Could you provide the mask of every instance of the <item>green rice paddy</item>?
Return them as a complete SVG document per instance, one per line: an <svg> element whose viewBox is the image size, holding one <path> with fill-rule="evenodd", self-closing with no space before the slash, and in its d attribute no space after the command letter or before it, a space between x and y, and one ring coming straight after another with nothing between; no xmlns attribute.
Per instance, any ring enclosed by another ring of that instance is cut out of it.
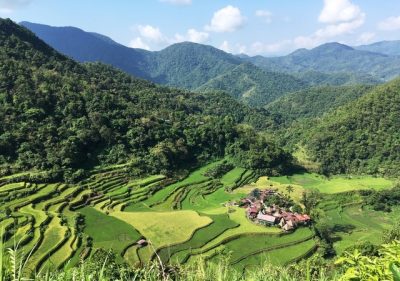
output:
<svg viewBox="0 0 400 281"><path fill-rule="evenodd" d="M6 230L4 237L6 247L18 247L28 259L29 269L34 270L72 266L81 260L87 259L99 248L114 250L120 261L124 260L133 267L149 262L158 255L165 263L191 263L200 258L212 262L228 257L230 264L239 270L245 270L261 264L267 260L274 264L283 265L312 254L317 246L313 230L305 227L300 227L293 233L283 234L279 227L266 227L255 224L246 218L245 209L226 204L244 197L254 188L274 188L287 195L287 185L293 186L290 196L298 202L306 189L317 189L326 195L354 190L390 188L393 184L391 180L366 176L339 176L328 178L314 174L305 174L277 177L260 177L255 172L236 167L217 180L205 176L205 172L220 162L215 162L202 167L180 180L168 178L162 175L155 175L144 178L131 178L126 175L126 164L95 170L90 177L83 182L75 185L57 184L36 184L27 182L7 183L12 177L0 178L0 200L5 203L0 207L0 211L10 208L12 213L9 218L0 212L0 226ZM337 225L335 249L339 254L358 241L363 240L379 243L380 234L391 225L392 216L353 205L342 207L336 202L325 203L327 220ZM136 242L145 238L150 245L139 247ZM400 211L395 211L396 217L400 217Z"/></svg>

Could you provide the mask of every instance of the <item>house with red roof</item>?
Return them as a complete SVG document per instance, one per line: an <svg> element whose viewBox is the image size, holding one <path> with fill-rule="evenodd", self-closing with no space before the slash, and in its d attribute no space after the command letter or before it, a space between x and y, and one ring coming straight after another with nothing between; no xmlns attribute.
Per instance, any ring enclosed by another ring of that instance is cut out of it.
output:
<svg viewBox="0 0 400 281"><path fill-rule="evenodd" d="M270 215L264 214L261 212L259 212L257 216L257 219L258 223L265 225L275 225L276 221L277 221L276 217Z"/></svg>

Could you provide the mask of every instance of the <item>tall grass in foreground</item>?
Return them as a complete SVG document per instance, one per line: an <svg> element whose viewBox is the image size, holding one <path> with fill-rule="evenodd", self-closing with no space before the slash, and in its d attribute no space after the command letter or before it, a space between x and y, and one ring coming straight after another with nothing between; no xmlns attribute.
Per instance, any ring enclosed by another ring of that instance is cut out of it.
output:
<svg viewBox="0 0 400 281"><path fill-rule="evenodd" d="M3 263L0 270L5 273L0 281L23 281L27 280L38 281L112 281L116 280L121 281L159 281L242 281L246 280L263 281L285 281L314 280L320 281L335 280L327 277L322 273L318 277L313 279L298 275L287 268L268 265L261 266L245 273L236 271L230 267L228 261L221 261L215 264L202 261L189 265L173 267L161 265L157 262L150 264L143 268L133 269L117 264L112 257L101 260L97 259L90 259L82 263L77 267L70 269L66 269L59 271L51 271L47 270L37 273L30 272L24 268L20 268L16 265L27 265L21 260L15 260L16 257L20 257L23 255L11 251Z"/></svg>
<svg viewBox="0 0 400 281"><path fill-rule="evenodd" d="M380 247L378 255L370 256L361 254L357 249L352 253L347 252L335 262L338 267L333 270L328 270L331 265L318 266L319 257L303 261L296 265L284 267L278 267L267 263L263 265L251 268L251 270L243 272L238 272L231 267L228 259L221 260L217 263L207 263L201 260L189 265L177 266L164 265L157 261L142 268L133 269L127 266L117 263L115 254L102 250L96 251L93 256L76 267L59 271L55 270L44 270L40 272L29 272L26 260L29 256L19 253L17 249L10 249L6 251L0 242L0 281L97 281L174 281L306 281L326 281L331 280L350 281L375 280L400 281L400 241L393 241L390 243L384 244Z"/></svg>

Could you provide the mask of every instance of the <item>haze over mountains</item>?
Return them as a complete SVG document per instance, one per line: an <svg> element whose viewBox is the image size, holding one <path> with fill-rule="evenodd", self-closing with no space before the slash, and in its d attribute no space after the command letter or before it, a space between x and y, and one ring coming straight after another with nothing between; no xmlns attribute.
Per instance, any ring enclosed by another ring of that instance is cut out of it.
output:
<svg viewBox="0 0 400 281"><path fill-rule="evenodd" d="M105 36L95 33L86 32L75 27L54 27L26 22L20 24L31 30L40 38L60 52L81 62L91 62L98 61L112 65L138 77L169 86L202 91L222 90L239 100L254 106L263 106L290 92L308 88L317 85L335 85L377 84L395 78L400 72L400 57L394 56L400 48L400 42L382 42L368 46L361 46L356 49L339 43L329 43L310 50L300 49L284 57L268 58L259 56L253 57L232 55L210 46L186 42L172 45L160 51L154 52L126 47Z"/></svg>
<svg viewBox="0 0 400 281"><path fill-rule="evenodd" d="M330 73L345 72L371 75L376 78L384 80L390 80L397 76L400 72L400 57L392 56L385 54L367 51L365 46L363 50L355 49L349 46L338 43L327 43L310 50L304 49L300 49L284 57L269 58L261 57L248 58L247 60L264 69L292 73L308 71L317 71L325 73Z"/></svg>

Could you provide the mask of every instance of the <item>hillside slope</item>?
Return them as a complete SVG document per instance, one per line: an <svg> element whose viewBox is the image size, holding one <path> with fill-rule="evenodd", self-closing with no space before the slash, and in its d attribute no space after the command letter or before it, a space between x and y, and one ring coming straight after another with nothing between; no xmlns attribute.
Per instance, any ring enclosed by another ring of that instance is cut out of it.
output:
<svg viewBox="0 0 400 281"><path fill-rule="evenodd" d="M164 84L189 89L195 89L207 82L209 80L235 67L241 63L239 59L214 47L189 42L185 42L172 45L158 52L153 52L152 57L147 60L147 70L150 74L153 81Z"/></svg>
<svg viewBox="0 0 400 281"><path fill-rule="evenodd" d="M105 36L99 34L86 32L78 28L72 27L52 27L45 25L26 22L21 22L20 24L35 33L42 40L59 52L80 62L100 62L112 65L131 74L141 78L148 79L148 75L141 66L147 64L147 56L151 53L144 50L129 48L117 43L111 39Z"/></svg>
<svg viewBox="0 0 400 281"><path fill-rule="evenodd" d="M280 114L285 122L289 123L295 120L305 118L313 118L322 116L326 113L334 110L341 106L345 105L350 102L355 100L368 93L374 86L342 86L338 87L328 86L320 86L292 93L284 96L266 106L266 109L273 114Z"/></svg>
<svg viewBox="0 0 400 281"><path fill-rule="evenodd" d="M188 42L175 44L163 50L156 52L151 52L139 49L128 48L113 41L109 38L73 27L57 27L27 22L20 23L33 32L40 38L48 44L60 52L81 62L95 62L97 61L109 64L135 76L150 80L157 83L189 89L194 89L205 83L210 79L242 63L239 59L218 49L212 47Z"/></svg>
<svg viewBox="0 0 400 281"><path fill-rule="evenodd" d="M209 81L205 84L198 88L198 91L207 91L216 89L224 91L235 98L250 105L260 107L287 93L301 89L306 87L306 84L300 80L289 75L280 73L266 72L249 63L244 63L229 71Z"/></svg>
<svg viewBox="0 0 400 281"><path fill-rule="evenodd" d="M394 56L400 56L400 40L396 40L394 41L383 41L370 44L369 45L365 45L354 47L355 49L379 53Z"/></svg>
<svg viewBox="0 0 400 281"><path fill-rule="evenodd" d="M0 58L2 62L0 70L0 173L9 173L11 168L17 171L32 169L61 172L69 179L75 179L82 175L84 169L88 169L94 165L103 165L128 162L132 163L132 173L162 172L166 174L180 167L187 168L191 164L225 155L225 149L237 141L243 142L242 135L251 142L253 136L255 141L270 148L267 153L272 161L277 158L286 159L285 154L271 142L261 139L248 129L244 132L236 129L237 124L244 122L261 128L268 125L268 117L260 111L251 110L228 96L216 93L203 95L161 87L132 77L105 65L97 64L81 65L61 55L37 38L34 34L9 20L0 20ZM257 144L251 149L261 149Z"/></svg>
<svg viewBox="0 0 400 281"><path fill-rule="evenodd" d="M314 159L321 163L321 170L326 173L362 173L373 174L377 173L389 175L399 175L398 167L400 162L400 78L391 82L373 89L371 92L326 116L306 134L304 143Z"/></svg>
<svg viewBox="0 0 400 281"><path fill-rule="evenodd" d="M308 85L286 74L266 73L253 65L248 64L244 67L240 65L244 62L237 57L210 46L187 42L174 44L160 51L154 52L128 48L117 43L106 37L71 27L54 27L26 22L20 23L35 33L39 37L60 52L82 62L91 62L98 61L110 64L133 75L165 85L193 90L197 88L211 90L222 90L234 97L240 99L243 94L250 91L252 86L256 87L255 94L249 94L246 100L250 104L255 105L281 95L287 90L295 90ZM231 84L234 79L236 84Z"/></svg>

